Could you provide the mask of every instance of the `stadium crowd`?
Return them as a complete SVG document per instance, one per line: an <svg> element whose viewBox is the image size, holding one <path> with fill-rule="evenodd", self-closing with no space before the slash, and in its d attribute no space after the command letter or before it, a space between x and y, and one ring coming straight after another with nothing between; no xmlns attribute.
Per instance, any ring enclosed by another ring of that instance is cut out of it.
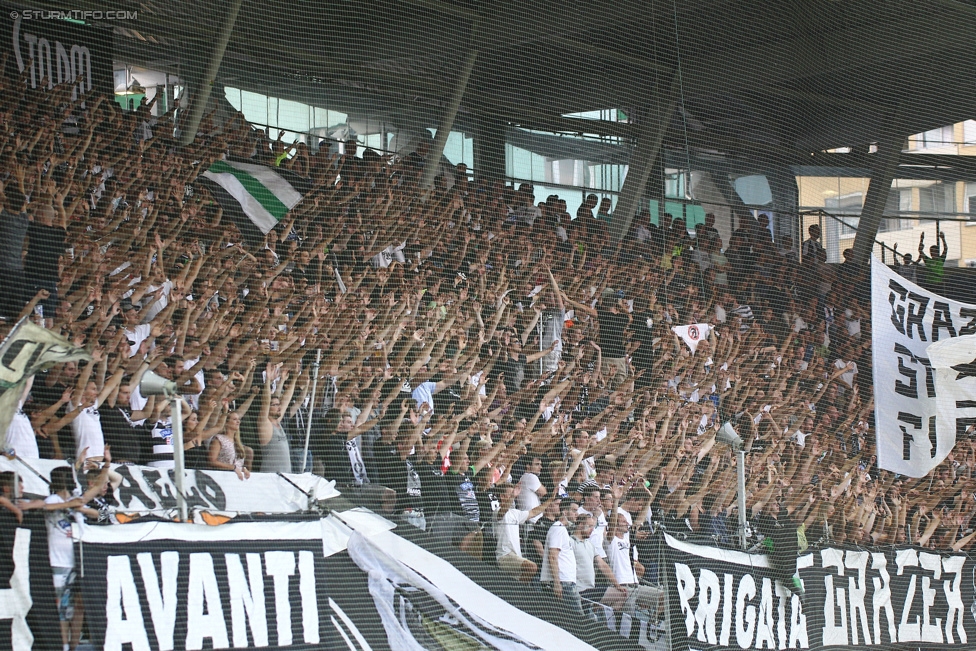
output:
<svg viewBox="0 0 976 651"><path fill-rule="evenodd" d="M145 103L132 113L96 98L83 111L64 86L44 95L8 85L0 97L0 173L4 208L0 216L1 336L27 314L92 352L90 363L66 363L32 379L7 434L8 448L22 458L76 459L81 469L107 462L173 467L173 430L168 401L140 395L138 382L147 369L176 382L182 394L187 466L232 471L246 482L251 472L314 472L385 510L390 517L428 530L523 581L537 582L580 615L580 594L625 610L660 607L660 593L644 584L641 546L655 527L736 544L735 457L715 439L719 426L730 421L746 442L749 520L759 530L784 520L803 527L808 538L867 545L912 542L931 548L963 547L973 540L975 444L967 438L929 478L914 481L877 469L874 448L867 274L853 265L827 265L816 226L802 245L773 240L767 223L743 210L728 241L723 241L711 215L690 233L683 220L639 216L619 246L608 234L609 207L591 194L573 217L557 195L538 200L530 183L470 182L466 169L442 170L430 192L419 188L430 142L405 155L384 155L344 142L344 154L274 141L239 117L219 125L208 116L192 146L179 146ZM236 222L196 180L222 157L280 167L308 179L311 189L257 248L244 242ZM104 472L93 472L93 492L103 496ZM107 519L105 508L84 511L85 516ZM307 419L313 419L307 455L304 451ZM312 405L311 390L316 369L319 391ZM61 477L60 502L71 497Z"/></svg>

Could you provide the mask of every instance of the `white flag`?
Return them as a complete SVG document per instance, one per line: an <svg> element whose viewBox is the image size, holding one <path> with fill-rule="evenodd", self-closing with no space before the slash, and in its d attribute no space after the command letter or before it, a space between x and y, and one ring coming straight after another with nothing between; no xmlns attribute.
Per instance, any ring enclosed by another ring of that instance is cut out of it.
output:
<svg viewBox="0 0 976 651"><path fill-rule="evenodd" d="M681 326L675 326L671 328L673 332L681 338L689 347L694 354L700 341L707 338L710 331L710 325L700 323Z"/></svg>
<svg viewBox="0 0 976 651"><path fill-rule="evenodd" d="M976 356L976 307L942 297L907 280L872 258L872 340L878 467L910 477L923 477L945 459L954 446L957 432L976 420L976 377L967 377L966 372ZM937 371L935 357L943 368Z"/></svg>
<svg viewBox="0 0 976 651"><path fill-rule="evenodd" d="M30 322L24 318L17 324L0 345L0 449L6 449L6 433L13 415L16 411L22 388L27 379L38 372L59 363L87 359L91 356L83 349L75 346L62 337Z"/></svg>

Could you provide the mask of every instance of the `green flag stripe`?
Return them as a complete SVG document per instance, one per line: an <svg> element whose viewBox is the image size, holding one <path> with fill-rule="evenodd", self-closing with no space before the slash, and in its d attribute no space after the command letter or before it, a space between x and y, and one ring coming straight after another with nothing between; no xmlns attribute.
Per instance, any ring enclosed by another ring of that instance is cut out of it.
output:
<svg viewBox="0 0 976 651"><path fill-rule="evenodd" d="M207 171L216 174L229 174L235 177L249 194L258 202L272 215L279 220L289 211L288 207L277 198L275 194L254 177L247 173L237 169L223 161L216 161Z"/></svg>

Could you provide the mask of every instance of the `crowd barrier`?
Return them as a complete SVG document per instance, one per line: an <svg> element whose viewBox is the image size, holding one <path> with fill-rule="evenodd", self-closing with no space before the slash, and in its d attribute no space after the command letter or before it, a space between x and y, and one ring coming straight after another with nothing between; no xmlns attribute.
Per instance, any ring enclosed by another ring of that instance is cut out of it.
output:
<svg viewBox="0 0 976 651"><path fill-rule="evenodd" d="M116 651L194 650L208 648L325 649L377 650L482 648L522 651L541 649L597 649L563 630L513 606L466 577L454 565L392 531L394 524L363 509L353 509L324 516L295 515L290 518L209 526L149 520L114 526L81 526L78 534L77 583L85 599L87 627L95 648ZM0 588L0 619L11 624L0 628L0 649L52 648L59 641L57 628L49 625L57 616L42 515L30 512L0 551L4 566L13 568Z"/></svg>
<svg viewBox="0 0 976 651"><path fill-rule="evenodd" d="M242 481L232 471L188 470L183 484L188 507L198 522L201 511L231 517L239 513L293 513L307 510L310 504L330 499L340 495L333 482L312 474L285 474L253 473L249 479ZM119 474L118 485L112 489L112 499L107 500L112 511L134 517L149 515L165 516L176 512L177 506L174 470L134 465L112 465L113 472ZM10 459L0 456L0 471L13 471L18 473L24 481L25 495L45 497L49 494L48 482L52 468L67 465L62 461L35 459L30 460Z"/></svg>
<svg viewBox="0 0 976 651"><path fill-rule="evenodd" d="M542 593L507 578L492 565L476 561L447 542L339 500L333 483L311 475L282 476L256 473L245 483L229 472L195 471L189 484L202 497L196 513L246 514L219 526L171 522L175 509L171 471L134 466L117 466L123 481L116 490L116 512L139 515L130 524L77 526L77 569L90 633L97 648L121 651L247 647L329 649L447 649L460 641L497 649L631 649L691 651L734 649L968 649L976 645L976 567L967 553L906 546L878 548L832 545L807 549L783 566L781 558L658 534L638 543L646 578L665 588L668 607L664 622L653 622L642 613L618 613L597 602L586 601L587 621L568 632ZM58 642L53 591L43 513L27 511L21 525L0 528L0 648L45 648ZM0 470L18 470L29 494L44 495L46 475L61 462L0 459ZM266 516L242 507L248 503L267 506ZM309 495L315 497L319 511L308 510Z"/></svg>

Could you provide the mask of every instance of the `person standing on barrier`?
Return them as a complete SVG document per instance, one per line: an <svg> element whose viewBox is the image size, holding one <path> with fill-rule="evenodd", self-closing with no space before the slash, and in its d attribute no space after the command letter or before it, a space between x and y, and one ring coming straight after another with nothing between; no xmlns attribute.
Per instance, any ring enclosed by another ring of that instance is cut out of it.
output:
<svg viewBox="0 0 976 651"><path fill-rule="evenodd" d="M594 516L581 510L577 518L576 525L571 538L577 565L577 584L581 597L594 602L600 602L603 598L606 588L602 586L597 586L596 579L596 568L615 590L617 594L622 594L624 590L617 581L612 569L604 559L606 555L602 547L597 548L593 543L593 536L596 520Z"/></svg>
<svg viewBox="0 0 976 651"><path fill-rule="evenodd" d="M563 617L571 617L573 621L581 621L584 616L577 584L577 565L569 528L575 522L580 504L572 500L563 500L560 505L560 517L549 529L546 539L541 576L542 585L554 595L554 603L560 605Z"/></svg>
<svg viewBox="0 0 976 651"><path fill-rule="evenodd" d="M72 522L82 523L85 517L98 520L99 512L85 505L101 492L108 480L108 464L105 464L97 480L89 483L88 491L80 497L71 497L75 487L74 475L71 466L58 466L51 470L50 485L51 494L45 500L49 558L55 587L63 646L64 651L77 648L79 642L84 618L83 604L80 593L73 590L76 575L74 541L72 535Z"/></svg>
<svg viewBox="0 0 976 651"><path fill-rule="evenodd" d="M640 584L639 574L643 575L643 567L635 557L636 550L632 547L630 539L631 519L621 508L617 513L611 515L610 524L612 535L606 544L607 562L612 569L617 582L624 592L622 611L632 614L638 609L649 610L653 619L657 620L663 616L664 602L664 590Z"/></svg>

